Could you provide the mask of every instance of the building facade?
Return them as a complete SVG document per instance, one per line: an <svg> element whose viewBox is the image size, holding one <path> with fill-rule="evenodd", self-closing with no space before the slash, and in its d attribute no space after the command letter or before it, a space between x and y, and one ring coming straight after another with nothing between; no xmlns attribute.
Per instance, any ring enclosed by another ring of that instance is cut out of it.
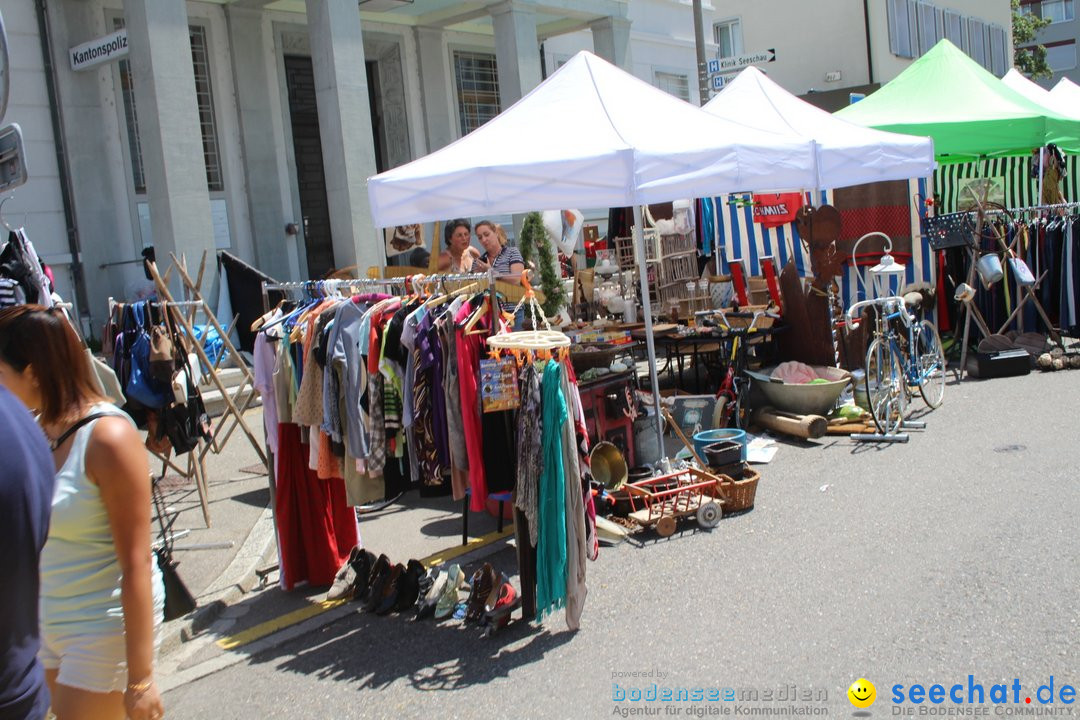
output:
<svg viewBox="0 0 1080 720"><path fill-rule="evenodd" d="M11 54L11 94L6 122L19 122L26 140L31 179L3 208L6 223L24 226L46 262L53 266L60 292L99 328L110 296L131 299L147 286L140 263L142 248L152 245L163 262L174 252L195 263L202 252L225 248L277 279L318 277L331 268L385 264L383 236L371 223L365 182L369 176L443 147L506 108L579 50L588 49L689 102L700 102L690 0L228 0L213 2L118 0L35 0L8 4L3 10ZM707 57L732 57L769 50L776 59L760 66L797 95L886 82L935 41L959 28L959 44L990 67L1009 56L1009 0L822 0L815 2L703 1Z"/></svg>
<svg viewBox="0 0 1080 720"><path fill-rule="evenodd" d="M1078 69L1077 40L1080 35L1080 20L1076 15L1075 0L1021 0L1021 12L1034 14L1052 22L1038 33L1037 39L1047 50L1047 62L1053 72L1052 78L1041 78L1035 82L1050 90L1061 78L1067 78L1073 82L1080 83L1080 67Z"/></svg>

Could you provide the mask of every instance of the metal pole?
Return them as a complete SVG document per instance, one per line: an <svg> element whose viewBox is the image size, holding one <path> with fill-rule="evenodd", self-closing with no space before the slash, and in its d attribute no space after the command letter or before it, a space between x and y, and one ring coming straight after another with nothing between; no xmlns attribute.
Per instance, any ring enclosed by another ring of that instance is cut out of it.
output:
<svg viewBox="0 0 1080 720"><path fill-rule="evenodd" d="M636 203L633 207L634 222L633 229L633 241L636 248L645 330L645 336L649 367L650 386L652 390L655 416L658 451L661 458L666 457L663 442L661 402L656 369L656 363L651 306L649 299L648 270L643 235L643 224L641 206Z"/></svg>
<svg viewBox="0 0 1080 720"><path fill-rule="evenodd" d="M704 105L709 99L709 85L705 52L704 32L701 0L693 0L692 4L698 74L699 88L699 105Z"/></svg>

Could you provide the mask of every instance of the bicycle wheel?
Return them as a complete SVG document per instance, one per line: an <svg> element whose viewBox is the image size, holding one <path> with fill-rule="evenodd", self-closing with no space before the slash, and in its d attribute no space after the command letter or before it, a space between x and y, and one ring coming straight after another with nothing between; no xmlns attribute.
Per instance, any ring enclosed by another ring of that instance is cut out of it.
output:
<svg viewBox="0 0 1080 720"><path fill-rule="evenodd" d="M881 434L894 434L898 432L902 423L907 401L906 381L900 361L889 343L881 338L876 338L867 349L865 384L873 422Z"/></svg>
<svg viewBox="0 0 1080 720"><path fill-rule="evenodd" d="M936 327L929 320L924 320L919 324L915 337L915 346L912 357L918 369L919 377L919 391L927 405L932 408L939 407L943 398L946 377L944 353Z"/></svg>

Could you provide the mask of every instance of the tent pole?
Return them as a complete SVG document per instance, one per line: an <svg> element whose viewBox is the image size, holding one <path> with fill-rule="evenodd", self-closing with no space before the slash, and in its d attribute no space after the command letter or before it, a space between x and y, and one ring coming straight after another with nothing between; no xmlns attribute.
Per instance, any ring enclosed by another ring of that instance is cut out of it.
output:
<svg viewBox="0 0 1080 720"><path fill-rule="evenodd" d="M640 204L635 203L633 207L633 241L636 248L645 330L645 336L649 367L650 386L652 391L654 407L658 450L661 458L665 458L666 454L664 450L662 426L661 400L656 369L656 363L651 306L649 299L648 270L643 235L643 222Z"/></svg>
<svg viewBox="0 0 1080 720"><path fill-rule="evenodd" d="M813 156L813 170L815 185L812 206L817 207L820 203L821 187L822 187L819 164L820 145L815 140L811 140L811 148Z"/></svg>

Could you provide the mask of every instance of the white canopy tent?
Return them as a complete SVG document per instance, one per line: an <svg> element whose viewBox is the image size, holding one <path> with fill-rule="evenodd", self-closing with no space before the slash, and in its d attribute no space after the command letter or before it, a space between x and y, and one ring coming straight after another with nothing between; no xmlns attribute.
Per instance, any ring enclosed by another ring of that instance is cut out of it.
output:
<svg viewBox="0 0 1080 720"><path fill-rule="evenodd" d="M369 179L369 196L375 225L385 227L457 217L577 207L634 207L634 241L640 268L646 267L640 205L758 188L802 189L815 183L813 148L811 142L760 130L740 122L717 118L648 84L584 50L512 106L481 127L443 149ZM646 272L640 272L643 308L659 444L662 449L660 406Z"/></svg>
<svg viewBox="0 0 1080 720"><path fill-rule="evenodd" d="M703 108L707 112L723 119L735 121L744 118L752 118L755 127L815 143L816 176L814 184L805 189L827 189L883 181L925 177L931 176L935 168L932 139L876 130L845 121L802 100L783 89L758 68L752 66L746 68Z"/></svg>
<svg viewBox="0 0 1080 720"><path fill-rule="evenodd" d="M1068 79L1063 77L1054 87L1050 92L1051 96L1057 98L1062 107L1069 110L1069 116L1075 116L1080 115L1080 86Z"/></svg>
<svg viewBox="0 0 1080 720"><path fill-rule="evenodd" d="M1002 78L1002 82L1030 100L1060 115L1071 118L1080 118L1080 101L1071 102L1062 94L1056 94L1043 88L1025 76L1013 67ZM1080 87L1073 86L1080 94ZM1068 82L1063 77L1062 82Z"/></svg>

